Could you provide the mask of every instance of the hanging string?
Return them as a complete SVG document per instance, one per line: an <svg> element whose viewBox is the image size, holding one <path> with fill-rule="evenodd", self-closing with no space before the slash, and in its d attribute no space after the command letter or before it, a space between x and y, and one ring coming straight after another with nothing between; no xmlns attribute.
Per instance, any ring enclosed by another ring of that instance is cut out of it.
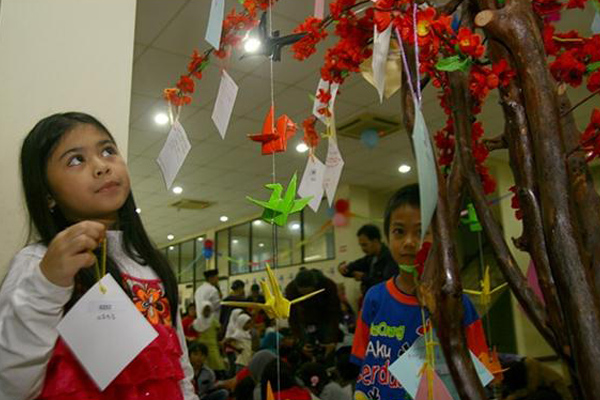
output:
<svg viewBox="0 0 600 400"><path fill-rule="evenodd" d="M95 271L96 277L98 282L100 282L102 278L106 275L106 255L107 251L106 250L107 242L106 238L101 240L101 268L100 268L97 257L95 257ZM104 294L107 290L105 286L101 283L99 283L100 291Z"/></svg>
<svg viewBox="0 0 600 400"><path fill-rule="evenodd" d="M417 94L417 98L419 106L421 106L422 98L420 84L420 74L419 51L417 31L417 6L416 1L413 4L413 32L415 48L415 66Z"/></svg>
<svg viewBox="0 0 600 400"><path fill-rule="evenodd" d="M395 32L399 43L400 51L403 63L404 71L406 71L407 79L412 96L415 104L418 104L418 98L414 89L412 79L411 73L408 64L406 54L404 50L404 46L403 41L399 32L397 28L395 28Z"/></svg>

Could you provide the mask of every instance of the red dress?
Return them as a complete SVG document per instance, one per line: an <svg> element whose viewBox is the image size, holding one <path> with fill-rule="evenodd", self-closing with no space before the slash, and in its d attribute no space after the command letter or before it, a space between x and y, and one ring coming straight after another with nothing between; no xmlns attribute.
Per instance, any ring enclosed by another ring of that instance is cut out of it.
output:
<svg viewBox="0 0 600 400"><path fill-rule="evenodd" d="M134 304L158 332L157 338L148 346L125 368L102 393L97 387L60 337L49 361L42 392L37 400L183 400L183 395L179 383L184 377L180 359L182 352L176 330L172 324L169 303L160 280L144 280L121 274L133 295Z"/></svg>

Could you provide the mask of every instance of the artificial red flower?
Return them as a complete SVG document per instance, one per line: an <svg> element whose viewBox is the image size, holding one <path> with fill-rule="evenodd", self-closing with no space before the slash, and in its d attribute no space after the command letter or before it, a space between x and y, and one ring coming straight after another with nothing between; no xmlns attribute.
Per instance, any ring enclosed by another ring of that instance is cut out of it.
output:
<svg viewBox="0 0 600 400"><path fill-rule="evenodd" d="M586 4L587 0L569 0L567 4L567 8L570 9L577 8L584 9Z"/></svg>
<svg viewBox="0 0 600 400"><path fill-rule="evenodd" d="M178 88L168 88L163 90L163 94L164 98L171 104L175 106L180 106L185 105L191 103L191 97L186 95L182 95Z"/></svg>
<svg viewBox="0 0 600 400"><path fill-rule="evenodd" d="M198 79L202 79L202 70L205 59L204 55L200 55L198 51L196 50L195 49L191 57L193 59L189 62L188 67L188 72L192 74Z"/></svg>
<svg viewBox="0 0 600 400"><path fill-rule="evenodd" d="M532 5L535 12L549 22L548 20L555 21L560 19L560 13L564 5L558 0L533 0Z"/></svg>
<svg viewBox="0 0 600 400"><path fill-rule="evenodd" d="M600 61L600 34L597 34L585 40L583 45L581 48L581 53L587 57L587 63L591 63Z"/></svg>
<svg viewBox="0 0 600 400"><path fill-rule="evenodd" d="M305 36L291 46L295 58L301 61L307 58L316 52L316 45L321 41L325 39L328 35L327 31L322 28L322 20L314 17L308 17L305 21L293 30L294 33L299 33L306 32Z"/></svg>
<svg viewBox="0 0 600 400"><path fill-rule="evenodd" d="M558 46L554 39L555 27L549 24L544 25L542 35L546 53L549 55L556 55L560 49L560 46Z"/></svg>
<svg viewBox="0 0 600 400"><path fill-rule="evenodd" d="M550 71L556 80L567 83L574 87L578 86L581 84L586 68L585 64L580 61L576 56L576 50L570 50L562 53L557 57L555 61L550 64Z"/></svg>
<svg viewBox="0 0 600 400"><path fill-rule="evenodd" d="M319 101L324 104L329 104L330 100L331 102L332 96L330 90L319 89L319 90L316 96Z"/></svg>
<svg viewBox="0 0 600 400"><path fill-rule="evenodd" d="M434 137L435 144L438 151L438 162L441 167L450 166L452 162L454 157L455 147L455 142L453 122L453 118L449 117L446 122L446 126L436 133Z"/></svg>
<svg viewBox="0 0 600 400"><path fill-rule="evenodd" d="M356 0L336 0L330 4L330 13L334 20L337 20L341 16L344 11L348 9L356 3Z"/></svg>
<svg viewBox="0 0 600 400"><path fill-rule="evenodd" d="M186 75L182 75L176 85L183 93L193 93L195 89L195 83L193 79Z"/></svg>
<svg viewBox="0 0 600 400"><path fill-rule="evenodd" d="M303 141L309 148L314 149L318 146L319 140L319 136L315 128L316 122L317 120L315 116L311 115L311 116L304 120L303 123L304 134Z"/></svg>
<svg viewBox="0 0 600 400"><path fill-rule="evenodd" d="M600 70L597 70L591 74L588 78L587 85L587 89L592 92L596 92L596 91L600 90Z"/></svg>
<svg viewBox="0 0 600 400"><path fill-rule="evenodd" d="M457 37L457 43L461 52L472 57L477 58L481 57L485 50L484 46L481 43L481 37L477 34L472 33L470 29L465 27L461 27L458 32Z"/></svg>
<svg viewBox="0 0 600 400"><path fill-rule="evenodd" d="M415 257L415 265L417 268L417 272L420 277L423 274L425 263L428 257L432 244L431 242L423 242L422 246L421 247L418 251Z"/></svg>
<svg viewBox="0 0 600 400"><path fill-rule="evenodd" d="M498 83L496 86L506 87L510 82L516 75L516 71L510 68L508 62L504 59L502 59L496 63L492 65L492 74L496 75L498 79Z"/></svg>
<svg viewBox="0 0 600 400"><path fill-rule="evenodd" d="M511 208L515 209L515 216L517 220L522 220L523 216L523 213L521 209L520 210L520 205L519 198L517 193L517 189L516 185L509 188L509 189L513 194L512 198L511 199Z"/></svg>
<svg viewBox="0 0 600 400"><path fill-rule="evenodd" d="M600 109L594 109L591 118L590 122L580 138L580 145L587 153L586 161L590 161L595 158L600 157Z"/></svg>

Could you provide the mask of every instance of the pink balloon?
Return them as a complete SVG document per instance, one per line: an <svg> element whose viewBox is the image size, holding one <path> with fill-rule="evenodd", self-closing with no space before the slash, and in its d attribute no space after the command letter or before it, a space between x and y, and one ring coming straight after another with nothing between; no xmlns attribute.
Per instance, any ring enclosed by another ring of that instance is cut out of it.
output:
<svg viewBox="0 0 600 400"><path fill-rule="evenodd" d="M340 213L336 213L333 218L332 221L333 225L336 227L342 227L347 225L348 223L348 219L344 214Z"/></svg>
<svg viewBox="0 0 600 400"><path fill-rule="evenodd" d="M527 280L529 285L533 290L536 295L544 305L545 303L542 292L540 288L536 268L534 263L531 259L527 272Z"/></svg>

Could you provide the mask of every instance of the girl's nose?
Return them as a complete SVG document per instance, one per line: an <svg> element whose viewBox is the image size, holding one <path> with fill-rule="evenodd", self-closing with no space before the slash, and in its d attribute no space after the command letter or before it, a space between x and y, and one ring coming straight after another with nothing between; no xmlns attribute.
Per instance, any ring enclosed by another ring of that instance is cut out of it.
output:
<svg viewBox="0 0 600 400"><path fill-rule="evenodd" d="M95 175L98 177L104 175L110 171L110 167L109 167L108 163L105 162L101 160L98 160L95 166Z"/></svg>

